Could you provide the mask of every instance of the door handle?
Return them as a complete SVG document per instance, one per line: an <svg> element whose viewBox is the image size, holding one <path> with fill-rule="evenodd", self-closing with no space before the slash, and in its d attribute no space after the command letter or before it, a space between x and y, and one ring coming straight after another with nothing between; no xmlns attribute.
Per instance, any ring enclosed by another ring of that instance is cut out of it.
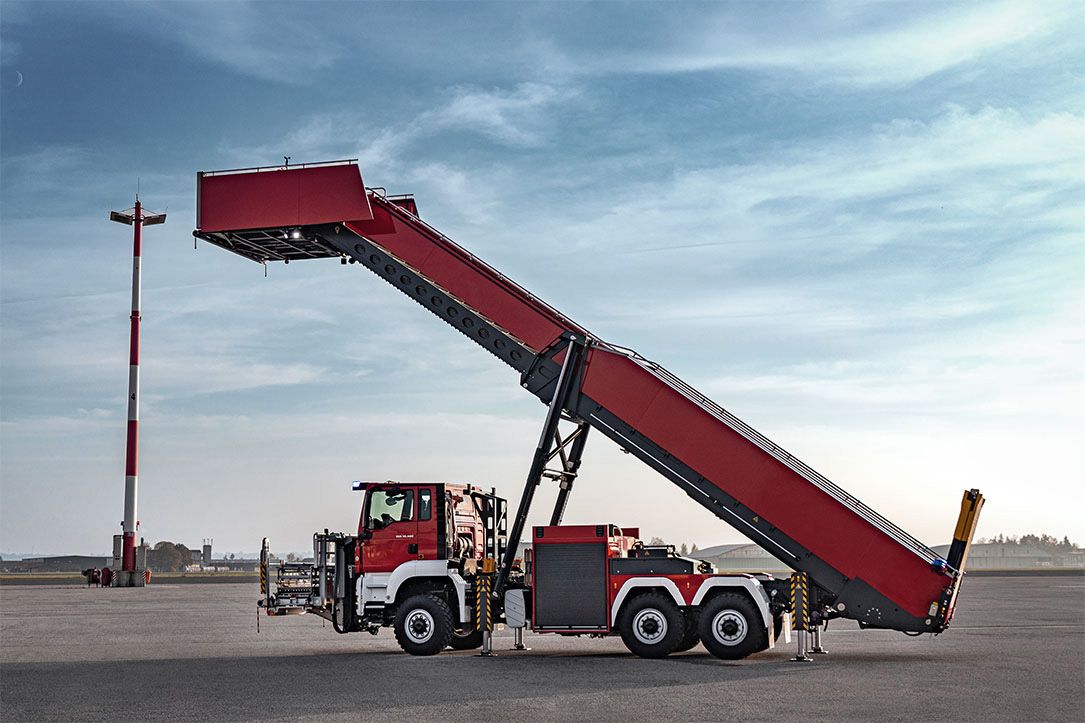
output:
<svg viewBox="0 0 1085 723"><path fill-rule="evenodd" d="M408 553L413 555L418 553L418 545L415 543L409 543L408 546Z"/></svg>

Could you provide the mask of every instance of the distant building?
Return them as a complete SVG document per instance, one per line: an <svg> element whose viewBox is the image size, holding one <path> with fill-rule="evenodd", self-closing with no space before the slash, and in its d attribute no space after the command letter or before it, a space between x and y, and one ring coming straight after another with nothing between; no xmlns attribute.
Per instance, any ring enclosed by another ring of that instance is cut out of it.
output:
<svg viewBox="0 0 1085 723"><path fill-rule="evenodd" d="M758 571L773 572L788 571L787 567L781 562L767 553L762 547L752 543L722 545L700 549L688 556L710 562L722 572L735 571Z"/></svg>
<svg viewBox="0 0 1085 723"><path fill-rule="evenodd" d="M67 555L69 556L62 556L26 558L18 561L5 561L0 564L0 571L7 572L80 572L85 569L106 567L112 563L111 558L99 556Z"/></svg>
<svg viewBox="0 0 1085 723"><path fill-rule="evenodd" d="M966 570L1002 570L1048 568L1085 568L1085 551L1081 550L1066 551L1046 546L1027 544L982 543L972 545L965 567ZM932 548L943 557L948 554L949 545L942 545Z"/></svg>
<svg viewBox="0 0 1085 723"><path fill-rule="evenodd" d="M1039 545L984 543L972 545L966 564L967 571L1060 568L1085 568L1085 550L1062 551ZM788 571L788 567L754 543L723 545L698 550L690 556L712 562L721 571L762 571L771 572ZM948 555L949 545L942 545L931 548L943 558Z"/></svg>

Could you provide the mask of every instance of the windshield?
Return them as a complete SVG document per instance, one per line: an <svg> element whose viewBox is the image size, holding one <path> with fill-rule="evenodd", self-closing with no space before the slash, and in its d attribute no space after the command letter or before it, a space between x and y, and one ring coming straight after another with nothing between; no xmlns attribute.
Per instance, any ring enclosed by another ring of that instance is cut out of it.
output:
<svg viewBox="0 0 1085 723"><path fill-rule="evenodd" d="M413 519L414 509L414 490L378 490L370 493L367 528L373 530L383 529L396 522L409 521Z"/></svg>

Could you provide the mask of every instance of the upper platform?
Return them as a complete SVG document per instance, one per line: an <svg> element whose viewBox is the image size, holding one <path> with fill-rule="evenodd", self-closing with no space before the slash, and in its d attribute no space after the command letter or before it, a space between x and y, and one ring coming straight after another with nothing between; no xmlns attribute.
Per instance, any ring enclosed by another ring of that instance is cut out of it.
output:
<svg viewBox="0 0 1085 723"><path fill-rule="evenodd" d="M356 159L289 166L258 167L197 173L196 236L258 262L334 257L342 254L303 233L303 227L320 224L369 221L374 217Z"/></svg>

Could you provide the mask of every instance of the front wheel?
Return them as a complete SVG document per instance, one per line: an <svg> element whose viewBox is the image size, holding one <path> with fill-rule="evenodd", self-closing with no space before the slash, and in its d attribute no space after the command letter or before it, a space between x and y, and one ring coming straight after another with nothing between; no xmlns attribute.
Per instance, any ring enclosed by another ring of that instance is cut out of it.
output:
<svg viewBox="0 0 1085 723"><path fill-rule="evenodd" d="M411 597L399 606L394 623L395 636L401 648L410 655L434 655L449 645L453 634L452 614L447 602L439 597L424 594Z"/></svg>
<svg viewBox="0 0 1085 723"><path fill-rule="evenodd" d="M718 658L732 660L744 658L767 647L767 631L764 626L757 608L745 595L733 593L724 593L712 598L702 606L700 617L699 631L702 643L709 652Z"/></svg>
<svg viewBox="0 0 1085 723"><path fill-rule="evenodd" d="M618 627L623 641L631 652L643 658L662 658L675 651L683 640L685 633L685 617L670 598L658 593L648 593L637 596L628 602L624 607L618 621Z"/></svg>

